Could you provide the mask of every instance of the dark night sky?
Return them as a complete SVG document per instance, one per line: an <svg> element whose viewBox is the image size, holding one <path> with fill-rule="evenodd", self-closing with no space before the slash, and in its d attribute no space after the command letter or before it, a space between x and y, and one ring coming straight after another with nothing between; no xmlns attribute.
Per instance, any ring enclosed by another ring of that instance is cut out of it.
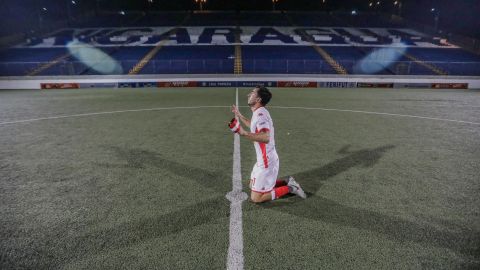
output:
<svg viewBox="0 0 480 270"><path fill-rule="evenodd" d="M146 0L74 0L76 4L71 4L72 0L0 0L0 23L4 26L10 24L5 21L14 18L20 23L34 24L39 15L49 16L51 20L67 18L67 5L70 5L71 14L79 16L86 10L95 10L98 6L103 10L119 11L124 10L156 10L160 11L173 10L191 10L198 9L198 5L192 0L153 0L153 4ZM430 11L433 7L439 14L439 23L440 27L480 37L480 0L398 0L402 5L402 16L409 20L429 25L433 25L435 14ZM385 13L398 14L398 6L394 5L395 0L380 0L380 5L376 5L377 0L325 0L325 4L322 0L280 0L276 5L277 10L337 11L350 11L354 9L358 11L380 11ZM272 0L208 0L204 7L208 10L272 10ZM48 11L42 11L42 7L47 7ZM373 7L369 7L369 2L373 2Z"/></svg>

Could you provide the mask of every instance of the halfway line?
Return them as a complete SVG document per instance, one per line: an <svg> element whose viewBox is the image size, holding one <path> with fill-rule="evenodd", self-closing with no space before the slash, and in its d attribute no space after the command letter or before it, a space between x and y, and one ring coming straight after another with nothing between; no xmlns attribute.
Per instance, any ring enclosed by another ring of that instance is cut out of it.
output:
<svg viewBox="0 0 480 270"><path fill-rule="evenodd" d="M227 270L242 270L244 267L243 244L242 206L242 202L246 200L248 197L246 193L242 191L241 174L240 138L238 134L234 134L233 170L232 181L232 191L227 194L226 198L231 202L230 207L229 244L227 260ZM238 106L238 88L236 88L236 106ZM238 117L236 121L239 121Z"/></svg>

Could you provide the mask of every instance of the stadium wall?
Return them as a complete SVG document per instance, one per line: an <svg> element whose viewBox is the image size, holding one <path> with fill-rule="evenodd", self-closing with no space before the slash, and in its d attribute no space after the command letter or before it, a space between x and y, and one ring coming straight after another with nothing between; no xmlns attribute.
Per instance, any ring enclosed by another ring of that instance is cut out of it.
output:
<svg viewBox="0 0 480 270"><path fill-rule="evenodd" d="M5 77L0 80L0 89L66 89L89 88L151 88L174 87L252 87L259 84L271 87L303 87L336 88L393 88L397 89L414 88L447 89L480 89L480 77L466 77L394 76L368 76L362 75L338 76L278 75L244 75L240 76L218 75L182 75L178 76L152 75L145 75L123 76L114 75L110 76L84 76L54 77L36 77L32 78L18 77Z"/></svg>

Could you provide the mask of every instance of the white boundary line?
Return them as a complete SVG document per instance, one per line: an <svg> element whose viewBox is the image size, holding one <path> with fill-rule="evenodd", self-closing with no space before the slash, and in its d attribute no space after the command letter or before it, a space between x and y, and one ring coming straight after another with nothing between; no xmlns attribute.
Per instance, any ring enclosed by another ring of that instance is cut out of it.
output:
<svg viewBox="0 0 480 270"><path fill-rule="evenodd" d="M67 115L55 116L39 118L10 121L4 122L0 122L0 126L4 125L13 124L25 123L38 121L59 119L91 116L112 114L132 112L156 111L163 110L188 109L218 108L229 108L229 106L193 106L191 107L163 107L143 109L127 110L122 110L101 112ZM452 122L477 125L480 125L480 122L476 122L457 120L440 118L419 116L411 115L388 113L365 111L354 110L338 109L315 107L296 107L274 106L269 106L270 108L285 109L294 109L313 110L334 111L343 112L360 113L367 114L382 115L414 118L431 120ZM237 96L238 94L238 87L237 89Z"/></svg>
<svg viewBox="0 0 480 270"><path fill-rule="evenodd" d="M478 122L474 122L458 120L447 119L441 118L429 117L410 115L399 114L389 113L376 112L364 111L353 110L337 109L326 108L304 107L293 107L273 106L269 106L270 108L285 109L294 109L315 110L332 111L345 112L360 113L367 114L384 115L402 117L416 118L423 119L440 121L444 121L460 123L471 124L476 125L480 125L480 123Z"/></svg>
<svg viewBox="0 0 480 270"><path fill-rule="evenodd" d="M234 134L233 170L232 181L232 191L227 194L226 198L231 202L230 206L229 245L227 259L227 270L242 270L244 267L243 242L242 206L242 202L246 200L248 197L246 193L242 192L241 173L240 138L238 134ZM238 106L238 88L236 88L236 106ZM239 121L238 117L236 121Z"/></svg>
<svg viewBox="0 0 480 270"><path fill-rule="evenodd" d="M46 120L60 119L67 118L81 117L90 116L101 115L121 113L134 112L154 111L163 110L186 109L191 109L214 108L228 108L228 106L195 106L193 107L163 107L143 109L129 110L108 111L104 112L87 113L79 114L68 115L58 116L47 117L31 119L18 120L14 121L4 122L0 122L0 126L3 125L23 123L39 121Z"/></svg>

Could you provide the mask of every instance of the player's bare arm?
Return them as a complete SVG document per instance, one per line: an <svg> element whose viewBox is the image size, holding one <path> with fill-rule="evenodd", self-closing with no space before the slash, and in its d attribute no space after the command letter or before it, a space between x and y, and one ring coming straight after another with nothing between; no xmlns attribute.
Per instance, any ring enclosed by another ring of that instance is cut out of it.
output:
<svg viewBox="0 0 480 270"><path fill-rule="evenodd" d="M246 131L242 128L241 130L240 128L239 135L240 135L252 141L256 142L265 143L269 143L270 139L270 134L269 132L251 133L247 131Z"/></svg>
<svg viewBox="0 0 480 270"><path fill-rule="evenodd" d="M249 119L241 114L236 105L232 105L231 111L232 109L232 111L239 120L241 120L242 123L247 126L250 126L251 122L250 119Z"/></svg>

